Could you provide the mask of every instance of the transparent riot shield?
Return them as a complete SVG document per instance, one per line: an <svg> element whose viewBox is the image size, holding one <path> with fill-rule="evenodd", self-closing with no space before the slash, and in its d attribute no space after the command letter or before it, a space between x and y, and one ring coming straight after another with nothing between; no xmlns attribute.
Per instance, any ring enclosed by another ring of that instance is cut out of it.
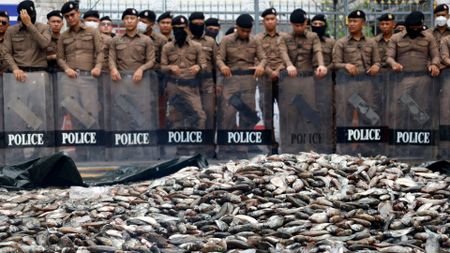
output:
<svg viewBox="0 0 450 253"><path fill-rule="evenodd" d="M4 119L3 102L4 98L3 93L3 89L0 89L0 107L1 105L0 114L0 165L4 165L5 163L5 159L4 155L5 149L5 144L4 125ZM3 78L1 74L0 75L0 87L3 87Z"/></svg>
<svg viewBox="0 0 450 253"><path fill-rule="evenodd" d="M264 124L264 115L268 115L263 110L273 107L271 95L269 89L259 88L264 86L265 78L260 78L256 79L250 71L233 71L233 75L229 77L218 76L218 83L223 85L222 93L219 97L218 124L217 140L218 148L217 155L219 159L246 159L261 154L269 154L273 141L273 129Z"/></svg>
<svg viewBox="0 0 450 253"><path fill-rule="evenodd" d="M158 80L156 74L151 71L145 72L142 80L138 82L133 82L133 72L121 72L121 81L110 81L109 86L109 99L110 103L107 106L108 115L106 123L107 129L106 140L109 160L114 161L141 162L159 159L159 153L157 145L158 113Z"/></svg>
<svg viewBox="0 0 450 253"><path fill-rule="evenodd" d="M333 139L332 90L333 86L330 74L321 79L317 79L312 72L300 72L297 77L292 78L287 76L287 73L282 73L279 85L280 136L280 152L285 153L293 153L313 151L323 153L331 153L333 149Z"/></svg>
<svg viewBox="0 0 450 253"><path fill-rule="evenodd" d="M202 93L202 78L190 79L177 79L169 75L165 75L166 85L166 100L164 104L166 111L166 120L164 128L159 130L158 139L159 143L162 147L162 158L168 158L185 155L191 155L199 153L203 155L211 157L211 152L215 151L211 148L214 144L214 124L213 126L214 119L207 117L214 117L214 114L207 115L206 110L212 109L208 106L215 108L215 101L205 100Z"/></svg>
<svg viewBox="0 0 450 253"><path fill-rule="evenodd" d="M439 99L437 88L437 83L427 72L407 72L403 73L390 73L389 82L387 89L387 121L389 125L389 146L388 153L390 157L408 160L424 160L435 159L436 155L439 120Z"/></svg>
<svg viewBox="0 0 450 253"><path fill-rule="evenodd" d="M5 156L5 161L7 164L21 162L43 156L52 154L54 151L54 140L53 95L52 81L48 73L44 72L26 72L27 77L25 82L18 82L12 73L4 73L3 78L5 143L6 145Z"/></svg>
<svg viewBox="0 0 450 253"><path fill-rule="evenodd" d="M387 129L384 118L384 85L382 82L384 73L380 73L376 76L371 76L363 74L358 76L351 76L343 71L336 72L335 100L336 114L336 153L343 154L369 156L384 154L387 138Z"/></svg>
<svg viewBox="0 0 450 253"><path fill-rule="evenodd" d="M55 104L56 114L56 145L58 151L66 152L75 162L96 162L105 160L103 115L104 115L102 90L102 86L99 78L94 78L88 70L83 72L79 72L77 78L73 79L68 77L63 71L56 74L55 92L56 96Z"/></svg>
<svg viewBox="0 0 450 253"><path fill-rule="evenodd" d="M439 153L438 158L445 160L450 160L450 69L445 69L447 70L442 71L440 75L439 81L440 87L440 115L439 130L440 134L439 149Z"/></svg>

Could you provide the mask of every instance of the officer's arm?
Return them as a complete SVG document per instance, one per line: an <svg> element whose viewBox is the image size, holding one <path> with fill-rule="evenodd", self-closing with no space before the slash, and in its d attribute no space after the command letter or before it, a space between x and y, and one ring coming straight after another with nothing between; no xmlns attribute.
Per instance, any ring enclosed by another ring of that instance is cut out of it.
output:
<svg viewBox="0 0 450 253"><path fill-rule="evenodd" d="M213 69L217 69L216 65L217 59L218 50L219 50L217 45L215 41L214 42L213 44L212 42L212 57L211 62L213 66Z"/></svg>
<svg viewBox="0 0 450 253"><path fill-rule="evenodd" d="M218 51L216 63L218 68L220 69L224 67L226 67L225 61L227 56L226 53L226 39L222 40L219 46L219 50Z"/></svg>
<svg viewBox="0 0 450 253"><path fill-rule="evenodd" d="M396 38L392 38L389 42L386 54L386 62L392 67L394 67L397 63L395 59L395 58L397 54L397 40Z"/></svg>
<svg viewBox="0 0 450 253"><path fill-rule="evenodd" d="M108 62L109 60L109 68L111 72L118 70L117 67L117 60L116 47L116 43L117 39L113 38L110 42L109 49Z"/></svg>
<svg viewBox="0 0 450 253"><path fill-rule="evenodd" d="M169 65L168 54L168 45L170 44L165 44L167 45L163 46L161 56L161 71L166 72L170 72L171 66Z"/></svg>
<svg viewBox="0 0 450 253"><path fill-rule="evenodd" d="M256 50L258 60L258 64L259 63L257 67L260 67L264 69L267 63L267 58L264 50L260 41L258 40L256 40L256 46L257 52Z"/></svg>
<svg viewBox="0 0 450 253"><path fill-rule="evenodd" d="M450 62L449 47L448 49L449 43L448 36L441 40L440 49L440 51L442 59L442 61L446 66L450 66Z"/></svg>
<svg viewBox="0 0 450 253"><path fill-rule="evenodd" d="M104 54L103 45L100 33L101 32L97 31L95 32L94 33L94 43L95 49L96 61L95 68L101 69L103 64L104 58Z"/></svg>
<svg viewBox="0 0 450 253"><path fill-rule="evenodd" d="M318 64L318 66L324 66L324 61L323 57L322 50L321 42L319 38L316 34L314 34L313 41L313 50L314 56Z"/></svg>
<svg viewBox="0 0 450 253"><path fill-rule="evenodd" d="M70 68L66 62L65 59L63 39L63 37L62 35L58 41L57 46L57 62L60 67L65 71Z"/></svg>
<svg viewBox="0 0 450 253"><path fill-rule="evenodd" d="M27 27L27 30L30 31L31 37L32 37L34 41L36 41L41 49L46 49L49 45L51 41L51 34L49 29L47 25L42 25L42 27L38 28L37 25L34 24Z"/></svg>
<svg viewBox="0 0 450 253"><path fill-rule="evenodd" d="M340 40L336 42L333 48L333 63L335 68L338 69L344 69L346 64L343 59L343 53L344 55L342 41Z"/></svg>
<svg viewBox="0 0 450 253"><path fill-rule="evenodd" d="M288 53L288 49L286 43L286 41L282 35L280 38L281 39L280 46L279 44L280 48L281 57L283 61L286 68L292 66L294 66L293 63L292 63Z"/></svg>
<svg viewBox="0 0 450 253"><path fill-rule="evenodd" d="M19 69L12 55L13 55L13 52L11 38L11 30L7 30L5 36L3 44L4 52L5 53L4 57L9 67L12 71L17 70Z"/></svg>
<svg viewBox="0 0 450 253"><path fill-rule="evenodd" d="M439 51L436 40L432 39L431 38L429 45L429 54L431 57L431 65L435 65L435 66L439 67L440 63L440 58Z"/></svg>
<svg viewBox="0 0 450 253"><path fill-rule="evenodd" d="M139 68L143 71L153 68L155 64L156 59L155 56L155 48L153 43L151 39L147 37L146 44L146 63L144 64L140 67Z"/></svg>

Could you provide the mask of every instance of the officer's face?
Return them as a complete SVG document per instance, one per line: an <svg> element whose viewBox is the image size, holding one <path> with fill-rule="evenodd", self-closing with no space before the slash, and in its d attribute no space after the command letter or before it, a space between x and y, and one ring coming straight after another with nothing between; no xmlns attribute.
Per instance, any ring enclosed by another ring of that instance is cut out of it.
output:
<svg viewBox="0 0 450 253"><path fill-rule="evenodd" d="M61 18L54 16L53 16L48 20L48 24L50 28L53 33L59 33L61 31L63 24L63 20Z"/></svg>
<svg viewBox="0 0 450 253"><path fill-rule="evenodd" d="M293 32L296 34L303 34L307 29L307 22L306 19L304 23L294 23L290 24L292 25Z"/></svg>
<svg viewBox="0 0 450 253"><path fill-rule="evenodd" d="M250 36L251 32L251 28L243 28L238 26L236 30L236 32L239 38L242 39L248 39Z"/></svg>
<svg viewBox="0 0 450 253"><path fill-rule="evenodd" d="M161 33L166 35L171 33L172 29L172 25L171 24L172 20L169 18L165 19L162 19L159 23L159 28Z"/></svg>
<svg viewBox="0 0 450 253"><path fill-rule="evenodd" d="M380 31L384 34L391 34L393 31L395 27L395 25L394 21L381 21L379 25Z"/></svg>
<svg viewBox="0 0 450 253"><path fill-rule="evenodd" d="M135 30L137 27L138 21L138 17L133 15L126 15L123 20L124 25L127 30L130 31Z"/></svg>
<svg viewBox="0 0 450 253"><path fill-rule="evenodd" d="M110 34L112 31L112 22L108 20L104 20L100 22L99 28L100 32L107 34Z"/></svg>
<svg viewBox="0 0 450 253"><path fill-rule="evenodd" d="M9 25L9 22L7 18L5 17L0 17L0 33L3 34L5 33Z"/></svg>
<svg viewBox="0 0 450 253"><path fill-rule="evenodd" d="M326 23L320 20L316 20L314 21L310 24L314 27L324 27Z"/></svg>
<svg viewBox="0 0 450 253"><path fill-rule="evenodd" d="M88 17L83 19L85 23L86 22L94 22L99 23L100 21L98 18L94 17Z"/></svg>
<svg viewBox="0 0 450 253"><path fill-rule="evenodd" d="M275 29L277 25L277 17L274 15L266 15L263 20L263 23L266 30L271 31L275 30Z"/></svg>
<svg viewBox="0 0 450 253"><path fill-rule="evenodd" d="M350 33L354 33L361 32L364 26L365 22L363 19L359 18L352 18L348 19L348 29Z"/></svg>
<svg viewBox="0 0 450 253"><path fill-rule="evenodd" d="M152 22L149 20L145 18L139 18L139 21L143 23L147 24L147 31L151 30L154 24L154 22Z"/></svg>
<svg viewBox="0 0 450 253"><path fill-rule="evenodd" d="M64 13L64 17L68 26L75 26L79 24L80 22L80 12L77 10L73 10L69 12L65 14Z"/></svg>
<svg viewBox="0 0 450 253"><path fill-rule="evenodd" d="M449 15L450 16L448 12L449 11L443 11L435 13L435 17L439 17L442 16L448 19L449 19Z"/></svg>
<svg viewBox="0 0 450 253"><path fill-rule="evenodd" d="M398 33L399 32L406 30L406 26L402 25L397 25L395 29Z"/></svg>

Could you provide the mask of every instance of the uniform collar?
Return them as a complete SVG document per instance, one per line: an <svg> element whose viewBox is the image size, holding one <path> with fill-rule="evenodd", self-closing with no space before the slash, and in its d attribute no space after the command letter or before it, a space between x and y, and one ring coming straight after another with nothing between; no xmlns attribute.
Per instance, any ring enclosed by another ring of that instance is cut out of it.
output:
<svg viewBox="0 0 450 253"><path fill-rule="evenodd" d="M435 32L440 32L439 28L438 27L434 27L433 30ZM449 31L450 33L450 29L446 24L446 30L445 28L444 32Z"/></svg>
<svg viewBox="0 0 450 253"><path fill-rule="evenodd" d="M268 34L265 30L264 35L264 37L272 37L269 33ZM275 37L279 36L280 35L278 31L276 31L274 36L273 37Z"/></svg>
<svg viewBox="0 0 450 253"><path fill-rule="evenodd" d="M81 31L82 30L86 30L87 29L86 25L82 22L80 20L80 26L79 24L80 30ZM71 31L76 31L71 27L68 29Z"/></svg>
<svg viewBox="0 0 450 253"><path fill-rule="evenodd" d="M237 40L242 41L249 41L250 39L250 35L249 38L244 40L239 38L238 34L236 33L238 32L234 32L233 34L234 38L235 41L239 41Z"/></svg>
<svg viewBox="0 0 450 253"><path fill-rule="evenodd" d="M354 37L353 36L349 34L347 37L348 41L352 40L357 41L359 40L354 39ZM359 41L364 40L366 40L366 38L364 34L363 33Z"/></svg>
<svg viewBox="0 0 450 253"><path fill-rule="evenodd" d="M194 39L202 40L206 40L205 35L204 33L200 38L196 37L193 37L195 36L191 34L189 37L191 40L196 40Z"/></svg>
<svg viewBox="0 0 450 253"><path fill-rule="evenodd" d="M293 37L306 37L308 32L306 29L303 33L298 35L294 32L292 32Z"/></svg>
<svg viewBox="0 0 450 253"><path fill-rule="evenodd" d="M402 31L402 32L401 36L404 37L406 37L408 34L406 30ZM421 37L425 37L425 31L421 31L420 35Z"/></svg>
<svg viewBox="0 0 450 253"><path fill-rule="evenodd" d="M383 41L387 42L391 40L389 39L390 40L385 40L384 37L383 33L380 34L375 37L375 40L378 42ZM393 34L391 37L392 39Z"/></svg>
<svg viewBox="0 0 450 253"><path fill-rule="evenodd" d="M136 32L134 36L131 37L129 36L128 35L126 32L120 35L122 37L120 38L127 37L132 38L136 37L140 37L142 35L138 32Z"/></svg>

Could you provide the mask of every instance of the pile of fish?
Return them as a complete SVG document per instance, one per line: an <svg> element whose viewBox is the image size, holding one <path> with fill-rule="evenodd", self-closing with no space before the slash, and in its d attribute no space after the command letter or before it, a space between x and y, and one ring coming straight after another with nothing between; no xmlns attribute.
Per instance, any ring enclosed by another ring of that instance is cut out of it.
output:
<svg viewBox="0 0 450 253"><path fill-rule="evenodd" d="M166 178L127 185L120 185L104 188L98 195L99 188L43 189L31 191L16 191L0 190L0 253L9 252L230 252L250 253L255 252L393 252L397 253L420 252L450 252L449 189L450 178L422 167L416 167L392 161L385 157L368 158L310 153L303 153L296 155L259 156L251 160L232 161L202 169L190 167Z"/></svg>

